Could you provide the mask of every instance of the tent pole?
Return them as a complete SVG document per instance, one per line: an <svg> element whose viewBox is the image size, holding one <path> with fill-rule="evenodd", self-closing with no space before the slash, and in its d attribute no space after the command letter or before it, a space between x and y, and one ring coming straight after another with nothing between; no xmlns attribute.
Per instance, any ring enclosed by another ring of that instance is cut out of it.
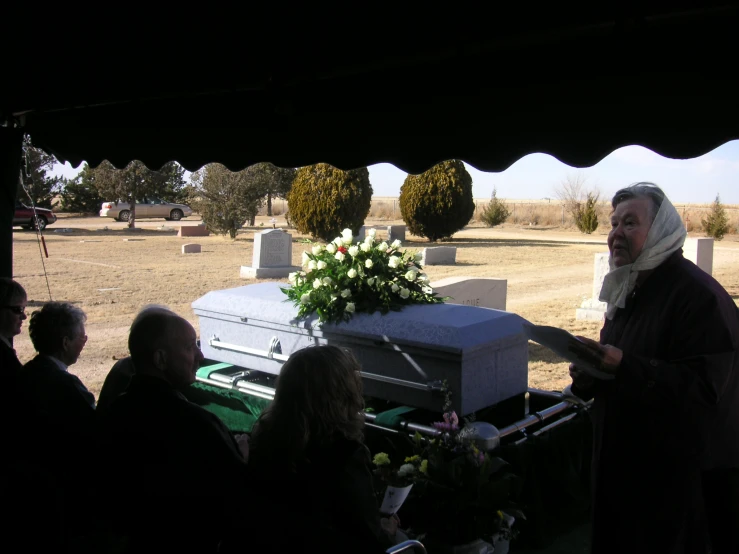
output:
<svg viewBox="0 0 739 554"><path fill-rule="evenodd" d="M12 227L22 154L22 148L23 130L18 128L0 126L0 276L13 278L13 231Z"/></svg>

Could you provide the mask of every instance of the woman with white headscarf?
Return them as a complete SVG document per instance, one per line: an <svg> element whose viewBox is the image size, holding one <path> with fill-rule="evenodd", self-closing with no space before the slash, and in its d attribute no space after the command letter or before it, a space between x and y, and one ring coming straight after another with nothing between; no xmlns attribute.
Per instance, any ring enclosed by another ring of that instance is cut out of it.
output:
<svg viewBox="0 0 739 554"><path fill-rule="evenodd" d="M593 554L624 552L649 554L672 553L699 554L708 551L708 532L714 553L739 552L739 309L729 295L717 281L683 257L682 248L686 235L681 218L659 187L650 183L638 183L617 192L612 201L611 230L608 239L611 269L605 278L600 297L608 305L599 343L582 337L570 348L612 376L612 380L597 380L571 365L572 392L585 400L593 399L594 442L593 465Z"/></svg>

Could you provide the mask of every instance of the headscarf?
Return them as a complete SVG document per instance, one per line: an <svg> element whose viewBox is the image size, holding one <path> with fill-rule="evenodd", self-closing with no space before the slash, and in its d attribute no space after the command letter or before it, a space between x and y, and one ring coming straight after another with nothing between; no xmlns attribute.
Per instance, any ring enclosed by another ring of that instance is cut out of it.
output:
<svg viewBox="0 0 739 554"><path fill-rule="evenodd" d="M643 249L637 258L632 264L616 267L614 263L612 253L609 257L610 272L605 276L599 297L600 301L607 303L606 317L612 320L618 308L624 308L628 297L634 289L640 271L649 270L656 268L669 258L673 253L682 248L687 235L681 217L669 200L665 197L647 235Z"/></svg>

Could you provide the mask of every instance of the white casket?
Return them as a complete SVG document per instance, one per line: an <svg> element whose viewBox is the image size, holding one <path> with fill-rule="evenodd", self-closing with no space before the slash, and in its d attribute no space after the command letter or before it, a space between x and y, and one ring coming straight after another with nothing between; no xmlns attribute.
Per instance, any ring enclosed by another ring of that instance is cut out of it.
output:
<svg viewBox="0 0 739 554"><path fill-rule="evenodd" d="M365 395L439 412L444 398L439 393L441 382L446 380L451 390L454 409L462 416L527 392L528 346L522 327L523 319L514 314L497 310L452 304L412 305L399 312L367 314L356 314L350 322L338 324L319 324L317 317L296 321L297 310L280 289L286 285L274 281L208 293L191 304L200 321L201 347L205 358L278 375L283 363L291 353L308 346L327 344L351 348L362 364Z"/></svg>

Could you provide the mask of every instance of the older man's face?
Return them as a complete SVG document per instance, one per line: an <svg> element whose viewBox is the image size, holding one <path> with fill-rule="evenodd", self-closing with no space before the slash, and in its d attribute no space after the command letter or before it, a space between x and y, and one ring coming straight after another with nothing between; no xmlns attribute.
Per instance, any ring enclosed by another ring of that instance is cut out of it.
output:
<svg viewBox="0 0 739 554"><path fill-rule="evenodd" d="M171 385L176 388L183 388L195 382L196 378L196 373L204 357L197 345L197 336L193 327L186 320L178 320L171 331L167 347L166 375Z"/></svg>
<svg viewBox="0 0 739 554"><path fill-rule="evenodd" d="M611 216L611 230L608 237L608 246L615 266L619 267L634 263L642 251L652 223L650 216L651 198L637 198L620 202Z"/></svg>

